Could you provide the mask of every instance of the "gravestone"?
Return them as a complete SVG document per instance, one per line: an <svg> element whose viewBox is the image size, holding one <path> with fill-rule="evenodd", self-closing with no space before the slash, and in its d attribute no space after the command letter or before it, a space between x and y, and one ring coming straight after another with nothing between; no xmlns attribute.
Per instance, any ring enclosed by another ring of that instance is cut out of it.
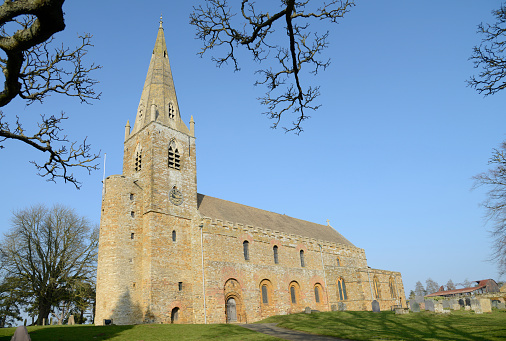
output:
<svg viewBox="0 0 506 341"><path fill-rule="evenodd" d="M465 298L465 305L467 306L471 306L471 299L469 298Z"/></svg>
<svg viewBox="0 0 506 341"><path fill-rule="evenodd" d="M372 311L376 313L379 312L380 312L380 306L378 301L377 300L373 300L372 303Z"/></svg>
<svg viewBox="0 0 506 341"><path fill-rule="evenodd" d="M443 309L449 309L450 307L450 301L448 300L443 300L442 303Z"/></svg>
<svg viewBox="0 0 506 341"><path fill-rule="evenodd" d="M395 308L395 314L409 314L409 309L407 308L406 308L399 307ZM414 302L417 304L419 303Z"/></svg>
<svg viewBox="0 0 506 341"><path fill-rule="evenodd" d="M450 307L454 305L459 304L457 299L450 299Z"/></svg>
<svg viewBox="0 0 506 341"><path fill-rule="evenodd" d="M346 311L346 304L342 302L338 302L338 310L341 311Z"/></svg>
<svg viewBox="0 0 506 341"><path fill-rule="evenodd" d="M474 312L481 311L480 303L478 299L472 299L470 300L471 306L471 310L476 311Z"/></svg>
<svg viewBox="0 0 506 341"><path fill-rule="evenodd" d="M73 325L75 324L74 315L70 315L68 321L68 325Z"/></svg>
<svg viewBox="0 0 506 341"><path fill-rule="evenodd" d="M465 308L466 311L470 311L471 309L471 307L466 305Z"/></svg>
<svg viewBox="0 0 506 341"><path fill-rule="evenodd" d="M337 306L334 304L332 304L331 307L331 311L337 311Z"/></svg>
<svg viewBox="0 0 506 341"><path fill-rule="evenodd" d="M462 307L466 306L465 305L465 303L463 299L459 299L458 302L458 304Z"/></svg>
<svg viewBox="0 0 506 341"><path fill-rule="evenodd" d="M500 302L497 304L497 308L500 310L505 310L506 308L506 304L504 302Z"/></svg>
<svg viewBox="0 0 506 341"><path fill-rule="evenodd" d="M492 308L496 308L497 309L498 307L498 303L501 301L495 300L494 300L491 302Z"/></svg>
<svg viewBox="0 0 506 341"><path fill-rule="evenodd" d="M419 304L420 306L420 310L425 310L425 302L424 301L420 303Z"/></svg>
<svg viewBox="0 0 506 341"><path fill-rule="evenodd" d="M416 302L413 302L412 305L410 301L410 310L413 312L420 312L420 304Z"/></svg>
<svg viewBox="0 0 506 341"><path fill-rule="evenodd" d="M461 308L461 306L457 303L458 304L453 304L451 308L451 309L456 310L460 310Z"/></svg>
<svg viewBox="0 0 506 341"><path fill-rule="evenodd" d="M46 324L46 318L43 318L42 321L42 326L45 326Z"/></svg>
<svg viewBox="0 0 506 341"><path fill-rule="evenodd" d="M13 336L12 335L11 341L31 341L31 339L28 333L26 326L20 326L16 328L16 329Z"/></svg>
<svg viewBox="0 0 506 341"><path fill-rule="evenodd" d="M434 304L434 312L439 313L443 313L443 307L442 303L437 302L437 303Z"/></svg>
<svg viewBox="0 0 506 341"><path fill-rule="evenodd" d="M426 300L425 303L425 310L433 312L435 311L434 305L434 301L432 300Z"/></svg>
<svg viewBox="0 0 506 341"><path fill-rule="evenodd" d="M480 299L479 301L482 313L488 313L492 312L491 306L491 302L490 299Z"/></svg>
<svg viewBox="0 0 506 341"><path fill-rule="evenodd" d="M310 307L306 307L304 312L307 314L311 314L311 308Z"/></svg>
<svg viewBox="0 0 506 341"><path fill-rule="evenodd" d="M111 319L104 319L103 322L104 327L106 325L111 325L113 324L113 320Z"/></svg>

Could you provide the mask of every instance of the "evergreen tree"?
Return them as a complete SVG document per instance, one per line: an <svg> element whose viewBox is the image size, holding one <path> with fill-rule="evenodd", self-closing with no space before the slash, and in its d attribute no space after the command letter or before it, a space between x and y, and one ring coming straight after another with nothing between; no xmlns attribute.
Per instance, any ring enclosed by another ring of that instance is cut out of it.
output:
<svg viewBox="0 0 506 341"><path fill-rule="evenodd" d="M431 294L437 292L438 292L440 287L438 283L430 278L429 277L426 281L426 294Z"/></svg>
<svg viewBox="0 0 506 341"><path fill-rule="evenodd" d="M425 296L426 292L426 291L423 285L419 280L415 285L415 295L418 296Z"/></svg>

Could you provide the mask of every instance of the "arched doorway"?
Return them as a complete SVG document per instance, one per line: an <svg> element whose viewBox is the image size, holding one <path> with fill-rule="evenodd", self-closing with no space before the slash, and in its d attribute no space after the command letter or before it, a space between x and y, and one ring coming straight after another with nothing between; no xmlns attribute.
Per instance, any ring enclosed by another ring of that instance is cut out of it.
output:
<svg viewBox="0 0 506 341"><path fill-rule="evenodd" d="M237 318L236 303L235 299L233 297L229 297L226 303L226 313L227 323L230 323L237 322Z"/></svg>
<svg viewBox="0 0 506 341"><path fill-rule="evenodd" d="M177 322L179 318L179 307L176 307L172 309L171 314L171 323L177 323Z"/></svg>

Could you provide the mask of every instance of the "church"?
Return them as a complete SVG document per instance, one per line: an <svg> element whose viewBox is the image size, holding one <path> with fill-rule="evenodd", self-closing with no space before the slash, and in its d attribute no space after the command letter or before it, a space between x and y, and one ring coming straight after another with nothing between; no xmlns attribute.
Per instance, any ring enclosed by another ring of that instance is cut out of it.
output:
<svg viewBox="0 0 506 341"><path fill-rule="evenodd" d="M95 324L186 323L251 323L273 315L302 312L307 308L320 311L345 310L372 310L372 303L375 299L383 311L396 306L406 306L401 273L369 268L364 250L354 245L328 224L322 225L197 193L196 152L194 118L190 119L188 126L182 121L166 47L161 20L133 128L128 121L125 128L123 174L108 176L104 181L99 242Z"/></svg>

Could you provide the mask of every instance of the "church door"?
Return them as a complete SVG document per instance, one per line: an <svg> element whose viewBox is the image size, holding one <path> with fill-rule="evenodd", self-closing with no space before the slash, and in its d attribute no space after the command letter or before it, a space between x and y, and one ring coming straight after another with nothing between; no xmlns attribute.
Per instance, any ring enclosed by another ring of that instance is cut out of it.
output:
<svg viewBox="0 0 506 341"><path fill-rule="evenodd" d="M235 299L231 297L231 298L228 299L226 303L226 308L227 322L237 322L236 303Z"/></svg>

